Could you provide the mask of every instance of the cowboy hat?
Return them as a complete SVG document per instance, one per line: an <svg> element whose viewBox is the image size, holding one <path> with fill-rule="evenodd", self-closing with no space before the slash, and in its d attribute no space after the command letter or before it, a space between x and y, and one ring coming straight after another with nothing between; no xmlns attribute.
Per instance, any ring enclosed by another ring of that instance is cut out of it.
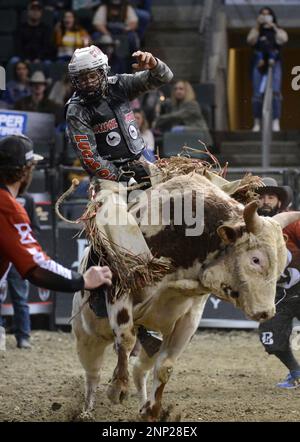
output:
<svg viewBox="0 0 300 442"><path fill-rule="evenodd" d="M277 182L274 178L270 177L264 177L263 176L262 181L264 185L263 187L259 187L256 191L260 195L268 193L275 194L281 202L281 210L285 209L289 206L293 199L293 192L290 186L279 186Z"/></svg>

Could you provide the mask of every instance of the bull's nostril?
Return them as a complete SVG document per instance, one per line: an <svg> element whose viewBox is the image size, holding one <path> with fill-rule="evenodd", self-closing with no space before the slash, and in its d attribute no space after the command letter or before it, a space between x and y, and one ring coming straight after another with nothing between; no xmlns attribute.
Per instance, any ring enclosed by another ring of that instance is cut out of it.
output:
<svg viewBox="0 0 300 442"><path fill-rule="evenodd" d="M260 320L264 320L268 319L268 313L266 312L264 312L260 314L259 317Z"/></svg>

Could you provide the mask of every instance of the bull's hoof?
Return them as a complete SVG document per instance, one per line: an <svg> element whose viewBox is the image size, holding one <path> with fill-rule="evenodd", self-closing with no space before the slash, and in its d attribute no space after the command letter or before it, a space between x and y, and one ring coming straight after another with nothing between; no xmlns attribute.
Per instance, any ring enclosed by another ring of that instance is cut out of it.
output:
<svg viewBox="0 0 300 442"><path fill-rule="evenodd" d="M138 421L145 422L156 422L159 420L158 417L159 410L157 407L153 406L151 408L150 403L150 401L147 401L140 410L140 413L138 417Z"/></svg>
<svg viewBox="0 0 300 442"><path fill-rule="evenodd" d="M180 422L181 420L181 413L179 409L175 406L170 404L167 408L161 410L160 416L159 417L159 421L162 422Z"/></svg>
<svg viewBox="0 0 300 442"><path fill-rule="evenodd" d="M138 420L144 422L180 422L181 420L181 413L175 406L171 405L170 405L165 409L161 409L160 411L153 406L152 408L148 406L145 406L142 408L138 417Z"/></svg>
<svg viewBox="0 0 300 442"><path fill-rule="evenodd" d="M77 422L93 422L95 421L95 417L91 411L83 410L81 413L75 416L74 417L74 421Z"/></svg>
<svg viewBox="0 0 300 442"><path fill-rule="evenodd" d="M128 399L128 385L127 385L120 381L116 380L109 384L107 391L107 396L110 401L114 404L118 404L121 403L121 404Z"/></svg>

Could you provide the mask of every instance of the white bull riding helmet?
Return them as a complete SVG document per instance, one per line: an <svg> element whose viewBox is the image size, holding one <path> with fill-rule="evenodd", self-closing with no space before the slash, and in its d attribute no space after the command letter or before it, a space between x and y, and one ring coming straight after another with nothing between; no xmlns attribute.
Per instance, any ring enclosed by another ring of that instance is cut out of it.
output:
<svg viewBox="0 0 300 442"><path fill-rule="evenodd" d="M107 56L97 47L93 45L88 47L76 49L68 66L69 76L72 84L76 91L82 98L89 99L94 99L106 95L108 82L107 81L107 77L109 69Z"/></svg>

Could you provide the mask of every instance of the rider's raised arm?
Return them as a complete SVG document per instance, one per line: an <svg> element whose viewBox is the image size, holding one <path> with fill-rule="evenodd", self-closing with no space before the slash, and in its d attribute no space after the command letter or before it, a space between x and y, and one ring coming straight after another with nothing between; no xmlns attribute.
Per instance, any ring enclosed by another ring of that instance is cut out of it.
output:
<svg viewBox="0 0 300 442"><path fill-rule="evenodd" d="M133 74L124 74L118 75L118 79L121 86L125 92L129 100L132 100L141 94L149 90L158 88L170 82L173 78L173 74L170 68L163 62L156 57L157 65L153 69L149 69Z"/></svg>

